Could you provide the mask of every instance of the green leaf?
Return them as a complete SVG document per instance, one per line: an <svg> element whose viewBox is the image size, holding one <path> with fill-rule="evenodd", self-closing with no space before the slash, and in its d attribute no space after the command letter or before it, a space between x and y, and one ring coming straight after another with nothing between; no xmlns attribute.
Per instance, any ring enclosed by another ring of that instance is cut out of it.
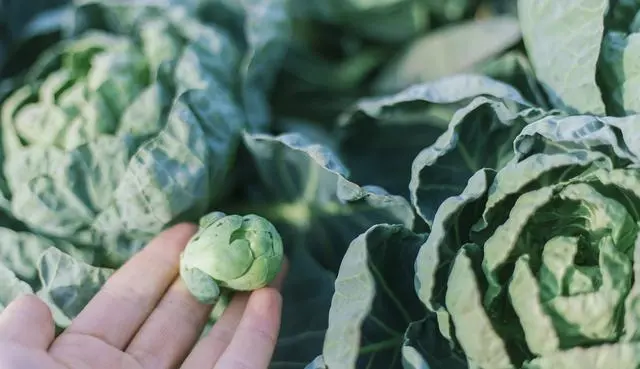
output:
<svg viewBox="0 0 640 369"><path fill-rule="evenodd" d="M633 281L624 305L624 320L625 332L623 338L624 342L636 341L640 336L640 280L638 279L640 276L640 247L638 247L640 243L640 238L637 238L632 256L633 268L632 266ZM640 198L637 194L636 193L636 198ZM639 215L635 212L636 217Z"/></svg>
<svg viewBox="0 0 640 369"><path fill-rule="evenodd" d="M417 235L401 226L380 224L372 227L352 241L345 255L335 282L335 291L329 312L329 324L323 350L324 361L331 368L381 367L390 368L401 368L401 353L404 333L411 322L420 319L426 312L412 289L413 270L399 267L412 264L425 237L421 235Z"/></svg>
<svg viewBox="0 0 640 369"><path fill-rule="evenodd" d="M347 35L328 26L318 29L316 24L294 22L294 33L296 37L291 40L288 53L275 89L279 92L272 96L275 111L280 115L302 118L326 125L332 124L336 117L364 94L368 92L368 83L373 73L392 56L394 51L389 46L356 42L357 47L349 47L353 42L352 35Z"/></svg>
<svg viewBox="0 0 640 369"><path fill-rule="evenodd" d="M238 168L246 168L249 177L242 180L248 184L244 203L234 202L220 205L220 210L226 213L242 214L253 213L265 217L276 226L283 239L285 250L291 263L291 269L283 289L284 307L281 334L272 367L288 367L294 363L310 363L321 351L328 325L327 316L333 295L335 278L347 248L354 238L372 226L381 223L389 223L412 227L414 215L408 202L402 197L391 195L378 187L357 185L348 179L348 171L333 152L327 147L311 141L299 133L289 133L277 136L245 133L244 140L249 157L246 161L241 161Z"/></svg>
<svg viewBox="0 0 640 369"><path fill-rule="evenodd" d="M387 42L400 42L408 39L425 29L428 24L428 12L427 1L423 0L414 1L406 0L371 0L367 1L353 0L342 1L334 0L325 0L310 2L302 0L293 0L292 4L294 12L298 17L321 20L325 22L346 28L351 33L372 39Z"/></svg>
<svg viewBox="0 0 640 369"><path fill-rule="evenodd" d="M33 291L29 285L18 278L4 263L0 263L0 278L3 282L3 286L0 289L0 312L6 308L12 301L24 294L33 294Z"/></svg>
<svg viewBox="0 0 640 369"><path fill-rule="evenodd" d="M614 166L610 158L600 153L582 150L575 150L551 155L535 154L519 161L513 161L497 173L482 214L482 218L474 225L473 231L488 233L495 231L494 227L488 227L492 224L501 224L505 220L519 195L526 191L541 189L548 185L556 185L567 184L575 177L583 178L598 169L612 170Z"/></svg>
<svg viewBox="0 0 640 369"><path fill-rule="evenodd" d="M605 32L604 18L609 6L609 0L579 0L566 3L552 0L518 0L518 14L525 44L538 78L547 92L554 106L574 112L588 113L604 115L606 110L596 78L602 38Z"/></svg>
<svg viewBox="0 0 640 369"><path fill-rule="evenodd" d="M437 0L425 0L429 8L430 14L441 22L455 22L467 16L478 6L478 2L473 0L450 0L445 2Z"/></svg>
<svg viewBox="0 0 640 369"><path fill-rule="evenodd" d="M19 151L12 152L5 164L5 171L12 193L11 206L12 214L36 230L55 237L65 238L73 242L78 242L89 245L98 241L88 226L92 224L96 214L107 208L111 201L111 196L125 172L129 159L134 153L134 143L130 140L119 140L113 137L104 137L99 140L66 153L54 147L31 146Z"/></svg>
<svg viewBox="0 0 640 369"><path fill-rule="evenodd" d="M97 268L76 259L54 248L49 248L42 254L38 265L39 275L42 287L37 293L52 309L57 326L64 328L70 324L71 320L75 318L100 289L109 277L113 274L114 270L105 268Z"/></svg>
<svg viewBox="0 0 640 369"><path fill-rule="evenodd" d="M448 197L459 193L468 179L477 171L484 168L501 169L514 157L512 142L526 124L539 116L541 112L535 109L519 110L507 101L482 97L478 97L465 107L457 111L449 124L447 131L440 135L434 144L422 150L413 161L411 179L409 186L413 205L426 222L431 223L439 204Z"/></svg>
<svg viewBox="0 0 640 369"><path fill-rule="evenodd" d="M517 89L527 101L529 101L535 106L545 110L549 110L549 104L543 90L536 77L529 59L523 52L517 51L509 51L498 57L487 61L478 65L474 69L476 72L490 77L494 79L510 85Z"/></svg>
<svg viewBox="0 0 640 369"><path fill-rule="evenodd" d="M245 36L250 47L244 57L243 70L244 85L243 89L245 110L250 127L255 130L264 131L270 122L270 110L268 96L273 86L282 61L285 57L290 36L291 20L288 6L289 0L240 0L246 10L245 31Z"/></svg>
<svg viewBox="0 0 640 369"><path fill-rule="evenodd" d="M419 215L430 225L437 208L444 199L459 192L474 172L484 167L498 169L513 157L512 141L527 122L537 119L543 112L530 106L514 88L487 77L476 75L459 75L440 79L434 82L416 85L396 94L380 97L364 99L343 115L341 129L342 151L347 161L353 169L354 180L371 182L384 187L390 191L410 198ZM439 118L440 111L451 112L451 118ZM378 175L382 169L386 175ZM440 120L445 126L442 130Z"/></svg>
<svg viewBox="0 0 640 369"><path fill-rule="evenodd" d="M12 213L33 228L50 235L89 245L107 244L112 246L110 259L126 260L135 250L121 249L114 244L119 236L148 239L178 217L196 218L224 190L220 185L212 186L208 183L222 183L229 169L230 161L238 142L240 116L229 102L217 104L209 101L208 92L193 90L179 97L168 116L165 127L156 135L139 146L131 136L105 137L67 152L51 147L31 146L11 153L4 168L12 194Z"/></svg>
<svg viewBox="0 0 640 369"><path fill-rule="evenodd" d="M157 233L166 225L181 219L192 219L204 213L212 202L218 201L224 190L223 186L238 144L239 127L235 107L226 101L211 102L208 97L211 92L202 90L192 90L180 96L169 114L166 127L156 136L142 145L130 160L126 171L114 192L110 205L95 218L93 226L104 234L107 240L114 235L125 233L133 237L140 235L148 239ZM123 252L125 257L130 254L125 250L113 250L116 256Z"/></svg>
<svg viewBox="0 0 640 369"><path fill-rule="evenodd" d="M467 369L468 365L464 357L455 352L445 338L439 334L435 315L431 315L423 320L412 322L405 333L405 339L402 350L403 368L408 369Z"/></svg>
<svg viewBox="0 0 640 369"><path fill-rule="evenodd" d="M321 354L320 356L316 357L314 360L304 367L304 369L327 369L327 367L325 363L324 364L324 359Z"/></svg>
<svg viewBox="0 0 640 369"><path fill-rule="evenodd" d="M348 171L337 156L329 148L315 143L298 133L290 133L277 136L262 134L244 134L244 142L251 155L253 163L260 176L261 188L252 202L239 208L234 207L224 213L256 213L272 221L284 235L285 245L303 244L327 269L337 271L343 256L351 240L374 224L384 223L399 224L411 227L414 221L414 214L408 202L402 197L390 194L378 186L361 186L349 180Z"/></svg>
<svg viewBox="0 0 640 369"><path fill-rule="evenodd" d="M439 311L444 306L445 288L447 282L449 270L461 247L470 241L469 234L477 218L481 215L487 199L487 193L495 175L495 171L490 169L484 169L475 173L469 180L464 190L457 196L447 198L439 207L435 215L430 235L421 249L415 260L415 289L422 302L432 311ZM450 332L442 332L447 337L451 337Z"/></svg>
<svg viewBox="0 0 640 369"><path fill-rule="evenodd" d="M380 116L393 113L396 104L407 102L414 100L442 104L449 104L476 97L480 95L490 95L498 98L509 99L524 105L528 105L519 92L511 86L494 80L488 77L476 74L459 74L454 76L444 77L430 83L421 84L409 87L399 93L386 96L362 99L357 105L344 114L348 117L357 114L365 114L369 116Z"/></svg>
<svg viewBox="0 0 640 369"><path fill-rule="evenodd" d="M578 348L596 360L609 360L615 366L617 358L608 358L607 351L597 349L605 346L632 360L634 355L625 347L615 345L633 341L638 335L637 303L638 287L635 281L640 213L640 179L633 154L636 143L631 126L633 118L574 116L570 117L546 117L526 127L521 140L516 142L516 149L521 155L496 172L484 169L476 172L462 192L445 200L436 213L432 230L416 260L416 291L425 305L437 314L440 331L453 345L456 353L466 356L471 367L494 368L523 368L574 367L568 362Z"/></svg>
<svg viewBox="0 0 640 369"><path fill-rule="evenodd" d="M546 187L525 193L518 198L507 221L498 227L484 245L483 271L489 284L484 295L484 303L488 310L502 302L498 301L508 283L510 299L523 326L529 349L536 354L545 354L560 348L616 339L620 332L617 326L618 312L630 285L631 263L624 253L633 246L633 240L627 236L637 234L636 223L620 202L604 196L587 184L569 184L561 190L553 191L553 187ZM536 340L533 336L545 327L542 319L528 320L533 314L530 303L538 297L525 296L532 290L521 289L527 278L539 278L541 282L539 299L536 303L541 306L549 320L546 328L552 328L557 336L555 348L549 337L549 331L542 331L548 336ZM549 235L543 238L542 261L536 251L536 238L530 234L531 229L541 228L555 220L556 225ZM518 259L511 281L505 280L501 273L512 264L514 259ZM592 236L588 241L593 245L585 245L586 241L575 235L577 229ZM556 213L564 214L564 218L561 222L553 219ZM560 288L546 288L547 284L560 285ZM529 268L535 269L540 268L536 277ZM569 252L568 258L556 253ZM571 313L580 310L581 314ZM521 240L533 240L526 243Z"/></svg>
<svg viewBox="0 0 640 369"><path fill-rule="evenodd" d="M298 244L294 247L289 247L287 254L290 266L282 288L283 303L282 320L278 340L270 366L273 369L285 369L295 367L302 368L306 363L310 363L322 350L328 325L328 313L334 291L335 273L326 269L311 256L308 250L304 248L302 244ZM316 361L315 365L324 369L324 365Z"/></svg>
<svg viewBox="0 0 640 369"><path fill-rule="evenodd" d="M374 91L379 94L399 91L414 84L429 82L448 76L472 71L476 65L493 57L510 47L520 40L520 32L517 18L504 16L478 20L472 20L461 23L455 23L427 34L410 43L394 60L387 64L374 83Z"/></svg>
<svg viewBox="0 0 640 369"><path fill-rule="evenodd" d="M639 68L637 57L640 53L640 33L633 33L629 35L625 35L624 33L611 31L605 35L602 43L601 58L600 65L601 63L603 87L606 87L609 94L605 99L610 105L611 112L617 115L627 115L640 113L640 103L637 102L640 98L640 85L637 79L640 77Z"/></svg>
<svg viewBox="0 0 640 369"><path fill-rule="evenodd" d="M589 115L578 115L574 116L548 116L530 124L514 139L514 148L516 152L516 158L520 160L525 157L537 153L555 153L578 149L582 150L586 149L606 153L615 163L640 163L640 137L637 132L637 127L640 122L640 115L631 115L627 117L601 117Z"/></svg>
<svg viewBox="0 0 640 369"><path fill-rule="evenodd" d="M20 232L7 228L0 228L0 261L3 265L14 273L23 281L27 281L31 286L38 286L38 273L37 266L42 253L50 248L54 247L59 249L79 260L83 260L84 262L91 263L95 260L95 253L93 250L75 246L69 243L61 241L54 241L32 233L26 232Z"/></svg>
<svg viewBox="0 0 640 369"><path fill-rule="evenodd" d="M3 0L0 5L0 79L2 79L19 74L32 63L34 58L51 43L58 40L56 33L64 26L64 22L68 20L66 6L69 0L26 0L19 3Z"/></svg>
<svg viewBox="0 0 640 369"><path fill-rule="evenodd" d="M578 367L584 368L587 367L595 369L617 368L624 369L630 369L635 368L640 360L640 345L635 342L626 343L622 342L589 347L577 347L554 353L554 354L535 359L523 365L522 369L570 369Z"/></svg>
<svg viewBox="0 0 640 369"><path fill-rule="evenodd" d="M510 357L506 342L501 337L492 324L491 317L482 305L482 296L483 288L478 278L475 265L481 260L475 244L465 244L456 257L451 268L449 278L447 282L446 305L451 318L451 323L455 328L456 336L460 345L465 352L470 365L482 368L510 368L515 366Z"/></svg>

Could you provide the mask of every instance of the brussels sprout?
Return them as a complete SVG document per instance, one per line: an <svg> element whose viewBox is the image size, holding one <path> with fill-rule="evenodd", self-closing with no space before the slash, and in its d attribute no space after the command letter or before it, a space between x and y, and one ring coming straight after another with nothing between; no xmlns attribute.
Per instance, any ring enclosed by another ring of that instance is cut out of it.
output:
<svg viewBox="0 0 640 369"><path fill-rule="evenodd" d="M214 212L202 217L199 230L190 240L181 256L180 274L190 292L202 303L215 303L220 295L220 287L238 291L248 291L258 289L267 285L274 279L280 270L283 259L283 243L278 231L269 221L256 215L228 215L218 212Z"/></svg>

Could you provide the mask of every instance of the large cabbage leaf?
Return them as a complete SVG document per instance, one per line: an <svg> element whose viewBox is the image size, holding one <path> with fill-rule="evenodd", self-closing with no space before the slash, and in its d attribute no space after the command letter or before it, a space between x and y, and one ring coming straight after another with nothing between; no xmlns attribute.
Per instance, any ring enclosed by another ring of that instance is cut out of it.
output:
<svg viewBox="0 0 640 369"><path fill-rule="evenodd" d="M489 61L515 46L520 38L514 11L497 6L503 0L346 0L321 0L315 1L291 0L293 33L290 47L277 86L278 93L273 99L276 112L329 124L341 113L361 97L374 94L396 92L416 83L430 82L435 79L458 73L475 71L485 62ZM509 16L498 18L494 16L509 12Z"/></svg>
<svg viewBox="0 0 640 369"><path fill-rule="evenodd" d="M640 52L640 30L638 21L640 12L640 3L633 0L614 1L610 0L575 0L564 2L549 0L518 0L518 12L524 40L532 63L539 79L545 88L555 106L572 112L619 116L633 114L640 112L639 96L640 86L638 82L638 56Z"/></svg>
<svg viewBox="0 0 640 369"><path fill-rule="evenodd" d="M429 225L439 205L446 198L459 192L473 173L482 168L500 168L513 158L512 141L526 124L546 113L523 98L518 90L507 84L485 76L474 74L460 74L452 77L446 77L430 83L416 84L396 94L360 100L354 107L343 114L340 128L344 155L354 167L354 176L369 181L382 181L377 184L410 198L418 213ZM376 175L381 168L393 175L383 176Z"/></svg>

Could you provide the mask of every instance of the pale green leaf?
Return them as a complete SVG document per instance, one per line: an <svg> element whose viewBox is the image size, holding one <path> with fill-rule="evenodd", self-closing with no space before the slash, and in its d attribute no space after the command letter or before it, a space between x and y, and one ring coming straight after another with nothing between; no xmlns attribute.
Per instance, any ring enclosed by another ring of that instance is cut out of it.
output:
<svg viewBox="0 0 640 369"><path fill-rule="evenodd" d="M604 18L609 5L609 0L574 0L561 2L553 0L518 0L518 14L525 44L538 78L547 92L554 106L579 112L602 115L607 111L596 80L596 69L600 54L602 38L604 34Z"/></svg>
<svg viewBox="0 0 640 369"><path fill-rule="evenodd" d="M26 294L33 294L32 288L26 283L18 278L4 263L0 263L0 281L1 279L3 284L0 290L0 313L14 300L19 297Z"/></svg>
<svg viewBox="0 0 640 369"><path fill-rule="evenodd" d="M456 23L425 35L410 43L391 63L387 64L374 83L374 91L379 94L399 91L413 84L428 82L460 73L469 72L478 64L495 56L520 40L520 32L517 18L504 16L506 17L494 17L482 20L472 20L461 23Z"/></svg>
<svg viewBox="0 0 640 369"><path fill-rule="evenodd" d="M265 130L270 122L270 108L267 94L272 91L279 68L286 54L288 42L291 36L291 20L288 0L240 0L246 12L245 29L245 36L249 45L249 49L245 55L243 63L243 94L246 116L251 129L261 131Z"/></svg>
<svg viewBox="0 0 640 369"><path fill-rule="evenodd" d="M435 316L431 315L425 319L411 323L405 333L405 339L402 350L402 360L404 369L468 369L468 364L463 356L453 350L449 342L440 334Z"/></svg>
<svg viewBox="0 0 640 369"><path fill-rule="evenodd" d="M344 113L341 120L342 152L353 168L353 175L356 180L373 182L394 193L409 197L418 213L427 223L431 222L439 204L448 197L461 191L467 181L475 171L485 167L498 169L511 159L513 151L510 143L528 121L536 119L542 112L533 108L523 99L519 92L510 86L487 77L476 75L460 75L441 79L434 82L416 85L395 94L381 97L362 99L351 109ZM382 176L378 174L382 169L388 175Z"/></svg>
<svg viewBox="0 0 640 369"><path fill-rule="evenodd" d="M253 204L243 205L243 208L232 207L233 212L254 212L259 215L263 215L279 227L289 229L295 243L302 242L321 263L330 269L337 271L349 243L358 235L373 225L381 223L400 224L411 227L414 221L414 214L408 202L402 197L388 193L381 187L357 184L349 180L349 171L329 148L316 143L297 133L288 133L277 136L262 134L245 134L244 139L260 178L262 189Z"/></svg>
<svg viewBox="0 0 640 369"><path fill-rule="evenodd" d="M364 365L370 367L401 368L401 353L404 333L412 322L424 316L425 310L412 289L413 271L396 267L400 265L410 265L415 258L425 237L414 233L400 226L380 224L372 227L352 241L344 257L335 282L335 291L329 313L329 324L323 349L324 360L330 368L354 368Z"/></svg>
<svg viewBox="0 0 640 369"><path fill-rule="evenodd" d="M103 268L97 268L76 259L54 248L49 248L42 254L38 264L39 276L42 287L36 293L52 308L57 326L64 328L70 324L71 320L75 318L101 288L109 277L113 274L114 270Z"/></svg>
<svg viewBox="0 0 640 369"><path fill-rule="evenodd" d="M623 369L635 369L640 359L640 345L636 342L625 343L621 342L588 347L577 347L547 355L533 360L522 366L522 369L568 369L579 368L602 369L616 368Z"/></svg>

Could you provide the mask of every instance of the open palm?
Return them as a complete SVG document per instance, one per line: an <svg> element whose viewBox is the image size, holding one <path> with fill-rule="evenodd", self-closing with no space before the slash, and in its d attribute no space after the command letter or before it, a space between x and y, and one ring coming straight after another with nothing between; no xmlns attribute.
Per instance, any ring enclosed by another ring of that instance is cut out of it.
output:
<svg viewBox="0 0 640 369"><path fill-rule="evenodd" d="M56 338L52 316L47 306L35 296L25 296L14 301L0 315L0 367L4 369L78 369L83 368L138 369L149 368L160 369L179 368L184 369L221 368L263 369L268 367L279 331L281 308L281 297L276 287L268 287L253 292L237 294L208 334L199 340L202 330L213 306L202 304L192 297L178 276L179 255L196 229L193 225L182 224L165 231L115 273L67 329ZM273 285L278 286L284 275L284 271Z"/></svg>

